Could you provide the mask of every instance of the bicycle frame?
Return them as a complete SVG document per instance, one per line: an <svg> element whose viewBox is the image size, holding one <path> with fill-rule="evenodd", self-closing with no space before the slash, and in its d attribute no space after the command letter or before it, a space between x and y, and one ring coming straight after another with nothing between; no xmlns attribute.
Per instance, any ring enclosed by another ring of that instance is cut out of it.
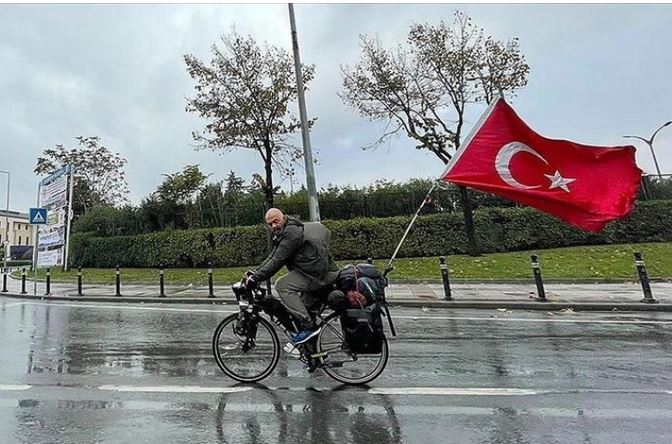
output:
<svg viewBox="0 0 672 444"><path fill-rule="evenodd" d="M274 323L279 327L288 338L290 338L290 334L285 326L280 322L273 312L269 312L263 304L266 299L267 291L263 288L258 288L248 289L242 281L233 285L232 288L238 302L241 313L247 313L251 320L260 315L263 311L270 319ZM299 359L309 365L309 372L323 366L322 358L328 357L328 352L324 351L319 353L314 349L314 344L310 343L301 344L296 348L302 353ZM326 316L322 316L328 307L326 303L321 303L318 309L313 311L318 328L324 328L331 320L340 314L336 312L330 313ZM342 363L356 360L355 356L352 360L340 362ZM338 365L338 363L330 363L330 365ZM254 336L248 339L254 340Z"/></svg>

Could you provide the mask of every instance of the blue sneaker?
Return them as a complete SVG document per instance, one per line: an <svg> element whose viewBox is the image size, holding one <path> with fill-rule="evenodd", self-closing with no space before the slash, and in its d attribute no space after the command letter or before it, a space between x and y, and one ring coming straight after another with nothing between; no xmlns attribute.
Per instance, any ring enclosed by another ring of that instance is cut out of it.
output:
<svg viewBox="0 0 672 444"><path fill-rule="evenodd" d="M298 333L291 338L292 343L296 345L304 343L310 339L318 335L320 330L318 329L313 330L311 329L307 329Z"/></svg>

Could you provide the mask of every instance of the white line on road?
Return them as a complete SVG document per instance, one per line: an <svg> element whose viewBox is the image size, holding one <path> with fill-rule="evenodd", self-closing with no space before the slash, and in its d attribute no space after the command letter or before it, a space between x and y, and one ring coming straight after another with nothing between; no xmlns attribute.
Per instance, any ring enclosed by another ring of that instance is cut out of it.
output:
<svg viewBox="0 0 672 444"><path fill-rule="evenodd" d="M547 323L582 323L589 324L640 325L644 324L653 325L672 325L672 319L668 320L613 320L591 319L529 318L498 317L434 316L423 316L393 315L393 319L423 320L421 321L444 321L448 320L469 321L510 322ZM227 314L236 313L236 310L205 309L131 306L124 303L117 305L63 303L26 302L20 304L27 305L34 305L58 307L96 308L144 311L187 312L202 313L220 313Z"/></svg>
<svg viewBox="0 0 672 444"><path fill-rule="evenodd" d="M123 392L146 392L179 393L237 393L252 390L252 387L212 387L190 386L139 386L117 385L102 385L98 387L99 390Z"/></svg>
<svg viewBox="0 0 672 444"><path fill-rule="evenodd" d="M474 317L451 317L429 316L409 316L403 315L397 316L393 315L393 319L405 319L429 321L450 320L477 321L508 322L534 322L541 323L545 322L564 323L584 323L607 324L665 324L672 325L672 320L667 321L647 320L602 320L580 319L561 319L553 318L543 319L521 318Z"/></svg>
<svg viewBox="0 0 672 444"><path fill-rule="evenodd" d="M371 395L387 395L420 396L432 395L449 396L524 396L549 395L602 394L672 395L672 390L607 389L563 389L543 388L537 389L529 388L487 387L377 387L365 391ZM147 386L125 385L103 385L99 386L82 386L81 389L134 393L237 393L261 390L251 386L224 387L181 385L167 385ZM65 387L57 385L0 384L0 392L25 391L33 388L48 389L78 389L74 386ZM331 392L334 388L328 387L269 387L261 391L307 391Z"/></svg>
<svg viewBox="0 0 672 444"><path fill-rule="evenodd" d="M0 391L21 391L30 389L33 386L29 385L20 385L4 384L0 384Z"/></svg>
<svg viewBox="0 0 672 444"><path fill-rule="evenodd" d="M94 308L117 309L145 311L156 311L179 312L223 313L237 313L238 311L229 310L207 309L178 308L156 307L133 306L125 305L110 305L88 304L62 303L25 302L26 305L35 305L66 308L70 307L83 308Z"/></svg>
<svg viewBox="0 0 672 444"><path fill-rule="evenodd" d="M373 388L368 391L370 394L383 395L432 395L455 396L514 396L537 395L547 392L529 389L511 388L463 388L441 387L397 387L395 388Z"/></svg>
<svg viewBox="0 0 672 444"><path fill-rule="evenodd" d="M1 307L3 308L7 308L19 306L25 305L25 303L24 302L21 302L17 303L13 303L5 304Z"/></svg>

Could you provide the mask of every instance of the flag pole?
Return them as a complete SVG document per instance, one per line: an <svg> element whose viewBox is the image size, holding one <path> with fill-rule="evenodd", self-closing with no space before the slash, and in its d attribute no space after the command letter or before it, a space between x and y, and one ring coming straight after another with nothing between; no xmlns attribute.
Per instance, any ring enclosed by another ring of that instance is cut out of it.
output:
<svg viewBox="0 0 672 444"><path fill-rule="evenodd" d="M421 210L428 201L430 195L436 186L439 180L444 177L454 165L471 141L474 136L482 126L492 112L496 104L501 100L506 101L501 90L500 91L499 97L491 102L472 129L465 141L460 147L450 160L444 172L433 184L408 226L402 238L396 248L392 256L385 269L385 275L393 269L392 264L396 257L411 228L415 222Z"/></svg>
<svg viewBox="0 0 672 444"><path fill-rule="evenodd" d="M389 273L393 269L392 264L396 257L411 228L416 220L420 212L424 206L428 201L430 195L438 183L434 182L432 186L423 200L420 206L413 217L400 241L395 250L392 256L385 269L385 274Z"/></svg>

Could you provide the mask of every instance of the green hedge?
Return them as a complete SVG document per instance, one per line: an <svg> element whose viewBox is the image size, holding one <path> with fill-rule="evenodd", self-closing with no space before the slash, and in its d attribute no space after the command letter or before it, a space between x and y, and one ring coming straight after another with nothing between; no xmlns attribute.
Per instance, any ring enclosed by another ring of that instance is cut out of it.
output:
<svg viewBox="0 0 672 444"><path fill-rule="evenodd" d="M189 230L168 230L151 234L101 238L83 232L73 235L71 246L72 263L88 267L113 267L117 264L127 267L155 267L161 264L167 267L205 267L210 260L217 268L260 264L267 252L267 240L264 225L243 227ZM475 212L476 230L483 253L537 249L582 245L668 241L672 240L672 201L652 201L638 203L630 217L610 224L599 234L582 231L530 208L485 208ZM395 217L324 221L325 225L333 231L332 251L336 259L390 258L410 221L411 217ZM416 257L467 253L467 244L462 216L457 214L437 214L419 217L399 253L399 257Z"/></svg>
<svg viewBox="0 0 672 444"><path fill-rule="evenodd" d="M8 261L7 262L7 267L32 267L32 260L10 260ZM4 265L4 261L0 260L0 266Z"/></svg>

